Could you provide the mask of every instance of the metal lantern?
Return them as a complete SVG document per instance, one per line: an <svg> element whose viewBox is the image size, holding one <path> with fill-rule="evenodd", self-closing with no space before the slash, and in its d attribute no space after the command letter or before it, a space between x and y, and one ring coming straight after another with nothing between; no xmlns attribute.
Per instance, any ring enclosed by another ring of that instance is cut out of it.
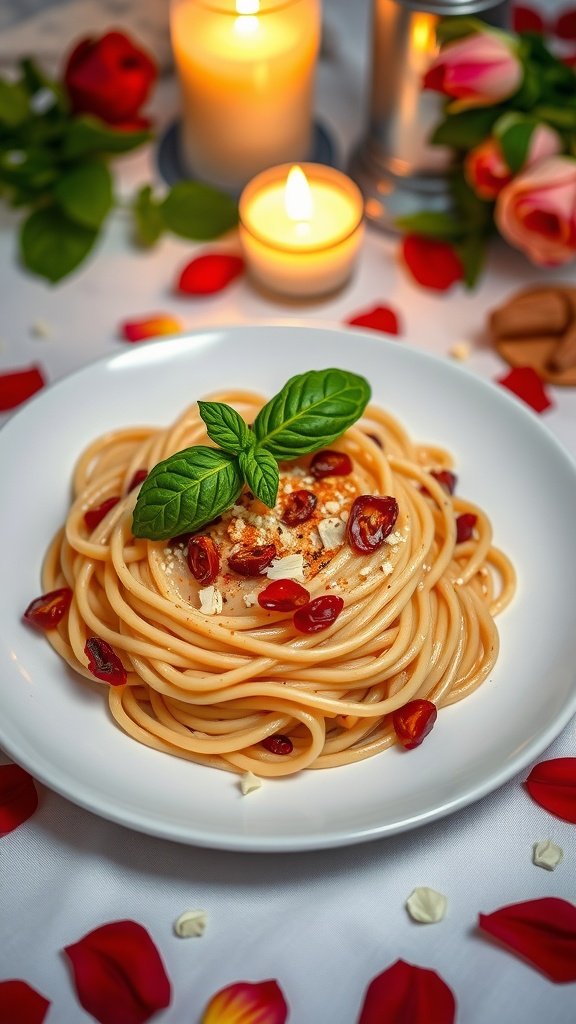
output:
<svg viewBox="0 0 576 1024"><path fill-rule="evenodd" d="M446 210L449 205L447 175L451 154L446 148L429 145L428 140L433 129L441 119L443 98L436 93L422 90L422 77L437 52L436 28L440 19L447 16L476 16L488 23L503 28L509 27L510 7L508 0L386 0L373 0L373 39L369 119L368 131L351 158L350 172L364 193L366 216L373 224L392 230L395 218L421 210Z"/></svg>

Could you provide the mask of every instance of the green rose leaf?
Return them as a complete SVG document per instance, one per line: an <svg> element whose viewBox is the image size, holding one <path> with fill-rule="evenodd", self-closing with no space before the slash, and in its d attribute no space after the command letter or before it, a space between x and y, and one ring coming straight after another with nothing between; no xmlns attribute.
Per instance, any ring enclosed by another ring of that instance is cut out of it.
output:
<svg viewBox="0 0 576 1024"><path fill-rule="evenodd" d="M353 373L338 369L328 369L319 371L311 371L292 377L277 395L260 410L253 425L258 448L266 448L278 459L293 459L317 450L334 441L361 416L370 398L370 386L364 378Z"/></svg>
<svg viewBox="0 0 576 1024"><path fill-rule="evenodd" d="M487 243L486 237L478 234L471 234L456 246L456 250L461 260L464 270L464 284L468 289L472 289L475 285L482 271L485 260Z"/></svg>
<svg viewBox="0 0 576 1024"><path fill-rule="evenodd" d="M76 166L65 173L54 187L54 199L63 211L70 219L83 226L95 229L100 226L113 205L112 184L112 177L106 165L98 161L93 161Z"/></svg>
<svg viewBox="0 0 576 1024"><path fill-rule="evenodd" d="M193 181L185 181L174 185L162 203L162 212L165 224L174 233L184 238L196 240L209 240L221 235L235 226L238 219L237 203L229 196L208 185Z"/></svg>
<svg viewBox="0 0 576 1024"><path fill-rule="evenodd" d="M216 444L226 451L235 454L254 446L255 439L247 424L236 410L224 403L200 401L198 403L200 415L206 426L208 435Z"/></svg>
<svg viewBox="0 0 576 1024"><path fill-rule="evenodd" d="M111 128L98 119L89 115L75 118L67 125L62 146L62 156L67 160L98 153L121 153L133 150L151 138L151 133L147 131L122 131Z"/></svg>
<svg viewBox="0 0 576 1024"><path fill-rule="evenodd" d="M0 126L3 126L12 128L20 125L26 121L30 113L28 96L25 89L18 83L11 83L0 79Z"/></svg>
<svg viewBox="0 0 576 1024"><path fill-rule="evenodd" d="M515 174L519 172L526 162L533 133L537 125L536 121L513 112L509 112L499 119L494 128L494 134L499 141L506 162L511 171Z"/></svg>
<svg viewBox="0 0 576 1024"><path fill-rule="evenodd" d="M135 508L132 527L134 536L158 540L168 539L181 533L196 530L220 514L233 504L239 495L243 485L243 480L236 457L220 450L198 445L177 453L155 466L151 471L141 487Z"/></svg>
<svg viewBox="0 0 576 1024"><path fill-rule="evenodd" d="M441 45L464 38L472 34L486 30L486 25L477 19L470 17L458 16L460 17L447 17L440 20L437 26L436 31L437 39Z"/></svg>
<svg viewBox="0 0 576 1024"><path fill-rule="evenodd" d="M277 500L279 481L279 471L277 461L271 453L262 448L243 451L239 454L239 465L248 486L255 496L269 508L273 508Z"/></svg>
<svg viewBox="0 0 576 1024"><path fill-rule="evenodd" d="M136 240L142 247L149 247L156 243L164 231L164 222L161 210L161 205L154 198L151 186L145 186L138 191L133 206L133 210L135 221L135 228Z"/></svg>
<svg viewBox="0 0 576 1024"><path fill-rule="evenodd" d="M24 264L30 271L55 283L71 273L85 258L93 246L98 234L96 229L87 227L71 220L57 207L51 206L33 212L23 223L20 235L20 243L21 257Z"/></svg>
<svg viewBox="0 0 576 1024"><path fill-rule="evenodd" d="M464 230L462 226L454 216L448 213L437 211L423 211L418 213L398 218L395 222L396 226L404 233L414 233L428 238L450 241L455 241L461 238Z"/></svg>
<svg viewBox="0 0 576 1024"><path fill-rule="evenodd" d="M432 144L446 146L460 150L469 150L480 144L485 138L491 134L492 126L502 112L502 106L485 108L471 109L455 113L448 113L444 121L440 123L433 133L430 140Z"/></svg>

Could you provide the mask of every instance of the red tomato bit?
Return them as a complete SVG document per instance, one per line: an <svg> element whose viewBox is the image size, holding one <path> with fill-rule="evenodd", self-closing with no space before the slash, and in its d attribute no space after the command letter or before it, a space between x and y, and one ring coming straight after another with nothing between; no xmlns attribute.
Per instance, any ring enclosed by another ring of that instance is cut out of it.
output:
<svg viewBox="0 0 576 1024"><path fill-rule="evenodd" d="M49 592L37 598L31 602L24 613L24 620L37 627L45 630L55 628L63 618L69 609L72 597L72 589L65 587Z"/></svg>
<svg viewBox="0 0 576 1024"><path fill-rule="evenodd" d="M142 484L147 477L148 473L147 469L138 469L134 474L129 484L128 488L128 492L130 492L134 489Z"/></svg>
<svg viewBox="0 0 576 1024"><path fill-rule="evenodd" d="M197 581L204 585L212 584L218 575L220 564L219 548L209 536L193 536L188 540L187 556L188 565L192 574Z"/></svg>
<svg viewBox="0 0 576 1024"><path fill-rule="evenodd" d="M454 494L457 482L457 476L449 470L444 469L442 470L431 470L430 475L439 482L450 495Z"/></svg>
<svg viewBox="0 0 576 1024"><path fill-rule="evenodd" d="M92 636L87 639L84 651L88 659L88 670L97 678L114 686L123 685L126 681L127 675L126 670L118 656L107 642L97 636Z"/></svg>
<svg viewBox="0 0 576 1024"><path fill-rule="evenodd" d="M325 595L314 599L307 604L297 609L294 614L293 619L294 625L298 631L307 634L314 634L327 628L335 622L342 610L344 603L343 598L333 595Z"/></svg>
<svg viewBox="0 0 576 1024"><path fill-rule="evenodd" d="M269 565L276 556L277 552L274 543L241 550L229 556L228 561L229 568L240 575L252 577L259 576L263 570Z"/></svg>
<svg viewBox="0 0 576 1024"><path fill-rule="evenodd" d="M292 611L307 604L310 599L309 592L297 582L289 579L274 580L258 594L258 602L262 608L274 611Z"/></svg>
<svg viewBox="0 0 576 1024"><path fill-rule="evenodd" d="M419 746L434 726L437 716L437 708L433 702L423 699L415 699L393 712L392 718L394 731L400 744L407 749L412 749Z"/></svg>
<svg viewBox="0 0 576 1024"><path fill-rule="evenodd" d="M353 502L347 525L347 540L351 547L361 554L371 553L383 544L386 538L392 531L395 525L399 511L397 500L390 496L361 495Z"/></svg>
<svg viewBox="0 0 576 1024"><path fill-rule="evenodd" d="M282 755L287 755L291 753L293 749L293 744L288 736L281 734L276 734L266 738L262 742L262 744L266 749L275 754Z"/></svg>
<svg viewBox="0 0 576 1024"><path fill-rule="evenodd" d="M349 456L345 453L334 450L327 449L316 453L313 457L310 464L310 471L311 475L318 479L330 476L342 476L349 475L352 471L352 462Z"/></svg>
<svg viewBox="0 0 576 1024"><path fill-rule="evenodd" d="M113 507L119 502L120 498L116 496L104 500L99 506L87 511L84 515L84 520L87 527L91 532L95 529Z"/></svg>
<svg viewBox="0 0 576 1024"><path fill-rule="evenodd" d="M286 504L282 517L282 521L289 526L295 526L308 520L312 515L317 504L317 496L312 492L306 489L302 489L294 492L290 495Z"/></svg>
<svg viewBox="0 0 576 1024"><path fill-rule="evenodd" d="M462 543L471 539L473 535L473 531L477 521L477 515L470 513L465 513L457 517L456 522L456 543Z"/></svg>

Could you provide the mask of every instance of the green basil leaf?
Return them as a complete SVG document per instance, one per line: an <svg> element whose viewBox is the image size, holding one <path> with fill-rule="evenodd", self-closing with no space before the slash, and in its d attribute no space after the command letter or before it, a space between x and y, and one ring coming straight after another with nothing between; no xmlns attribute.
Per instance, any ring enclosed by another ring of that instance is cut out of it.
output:
<svg viewBox="0 0 576 1024"><path fill-rule="evenodd" d="M246 450L239 453L239 464L245 480L253 494L269 508L273 508L276 503L278 493L279 479L278 465L273 455L263 448L251 450Z"/></svg>
<svg viewBox="0 0 576 1024"><path fill-rule="evenodd" d="M254 446L255 440L253 433L238 412L231 407L223 403L200 401L198 403L200 415L206 426L208 435L216 444L226 451L237 454L246 449Z"/></svg>
<svg viewBox="0 0 576 1024"><path fill-rule="evenodd" d="M233 505L243 487L243 480L236 457L220 450L203 446L196 446L174 454L154 467L142 485L135 508L132 527L134 536L158 540L168 539L182 533L198 529Z"/></svg>
<svg viewBox="0 0 576 1024"><path fill-rule="evenodd" d="M66 159L71 159L95 153L120 153L127 152L136 148L151 138L151 133L147 131L129 131L113 129L95 117L86 115L72 119L67 127L62 146L62 156Z"/></svg>
<svg viewBox="0 0 576 1024"><path fill-rule="evenodd" d="M461 238L465 229L453 215L446 212L436 211L423 211L418 213L397 218L394 224L404 233L414 233L430 238L451 241Z"/></svg>
<svg viewBox="0 0 576 1024"><path fill-rule="evenodd" d="M77 166L63 174L54 189L54 200L71 220L85 227L97 229L101 225L113 205L112 182L111 174L106 165L98 161L91 161Z"/></svg>
<svg viewBox="0 0 576 1024"><path fill-rule="evenodd" d="M20 235L20 248L22 261L29 270L55 283L69 274L80 264L90 251L96 240L98 233L96 229L92 229L72 221L57 207L52 206L35 211L23 223Z"/></svg>
<svg viewBox="0 0 576 1024"><path fill-rule="evenodd" d="M148 247L156 243L163 233L164 225L160 204L154 200L152 189L148 184L139 190L135 199L133 206L136 240L138 244L144 247Z"/></svg>
<svg viewBox="0 0 576 1024"><path fill-rule="evenodd" d="M162 203L162 212L166 226L174 233L184 238L196 240L210 240L235 227L238 219L237 203L229 196L208 185L193 181L183 181L173 186Z"/></svg>
<svg viewBox="0 0 576 1024"><path fill-rule="evenodd" d="M277 395L260 410L253 426L258 448L266 448L278 459L293 459L321 448L335 440L361 416L369 400L371 392L368 382L362 377L344 370L331 368L319 371L311 371L292 377Z"/></svg>

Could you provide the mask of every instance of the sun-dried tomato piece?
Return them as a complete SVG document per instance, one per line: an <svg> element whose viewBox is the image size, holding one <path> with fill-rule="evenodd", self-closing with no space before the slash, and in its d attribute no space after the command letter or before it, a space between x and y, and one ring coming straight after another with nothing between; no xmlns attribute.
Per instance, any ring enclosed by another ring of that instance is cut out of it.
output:
<svg viewBox="0 0 576 1024"><path fill-rule="evenodd" d="M450 495L454 494L457 482L457 476L452 471L445 469L440 470L431 470L430 475L439 482Z"/></svg>
<svg viewBox="0 0 576 1024"><path fill-rule="evenodd" d="M276 734L266 738L262 742L262 744L266 749L275 754L282 755L287 755L291 753L293 749L293 744L291 740L288 736L281 734Z"/></svg>
<svg viewBox="0 0 576 1024"><path fill-rule="evenodd" d="M471 539L473 535L473 531L477 521L477 516L472 513L465 513L457 517L456 522L456 543L462 543Z"/></svg>
<svg viewBox="0 0 576 1024"><path fill-rule="evenodd" d="M407 749L412 749L419 746L432 729L437 717L437 708L433 702L423 699L415 699L395 711L392 716L393 727L399 742Z"/></svg>
<svg viewBox="0 0 576 1024"><path fill-rule="evenodd" d="M334 450L327 449L317 452L313 457L309 466L311 475L318 479L330 476L342 476L349 475L352 471L352 462L349 456L345 453Z"/></svg>
<svg viewBox="0 0 576 1024"><path fill-rule="evenodd" d="M354 550L362 554L371 553L383 544L386 538L392 531L395 525L399 511L397 500L391 496L361 495L353 502L348 520L346 533L348 542Z"/></svg>
<svg viewBox="0 0 576 1024"><path fill-rule="evenodd" d="M258 576L270 564L277 554L275 544L270 544L257 546L243 549L229 556L228 561L229 568L240 575L252 577Z"/></svg>
<svg viewBox="0 0 576 1024"><path fill-rule="evenodd" d="M335 622L342 610L344 605L343 599L335 595L325 595L314 599L307 604L295 611L293 618L294 625L298 631L307 634L314 634L327 628Z"/></svg>
<svg viewBox="0 0 576 1024"><path fill-rule="evenodd" d="M188 542L187 553L188 565L193 576L200 584L207 585L213 583L218 574L220 566L220 556L218 547L211 537L203 536L192 536Z"/></svg>
<svg viewBox="0 0 576 1024"><path fill-rule="evenodd" d="M84 520L87 527L91 532L95 529L108 513L120 500L119 496L115 496L104 500L101 504L96 507L85 512L84 516Z"/></svg>
<svg viewBox="0 0 576 1024"><path fill-rule="evenodd" d="M258 602L262 608L274 611L291 611L303 606L309 602L310 598L309 592L297 582L289 579L281 579L270 582L258 595Z"/></svg>
<svg viewBox="0 0 576 1024"><path fill-rule="evenodd" d="M148 476L148 471L143 468L136 471L133 476L129 484L128 488L128 492L130 492L137 487L141 485Z"/></svg>
<svg viewBox="0 0 576 1024"><path fill-rule="evenodd" d="M91 636L87 640L84 648L84 652L88 658L88 669L97 678L114 686L123 685L126 681L127 673L119 657L108 643L99 637Z"/></svg>
<svg viewBox="0 0 576 1024"><path fill-rule="evenodd" d="M72 590L66 586L49 592L35 599L28 605L23 617L28 623L45 630L55 628L68 612L72 597Z"/></svg>
<svg viewBox="0 0 576 1024"><path fill-rule="evenodd" d="M308 520L312 515L317 504L317 496L312 492L305 489L301 489L290 494L286 503L282 517L282 521L289 526L294 526L302 523Z"/></svg>

